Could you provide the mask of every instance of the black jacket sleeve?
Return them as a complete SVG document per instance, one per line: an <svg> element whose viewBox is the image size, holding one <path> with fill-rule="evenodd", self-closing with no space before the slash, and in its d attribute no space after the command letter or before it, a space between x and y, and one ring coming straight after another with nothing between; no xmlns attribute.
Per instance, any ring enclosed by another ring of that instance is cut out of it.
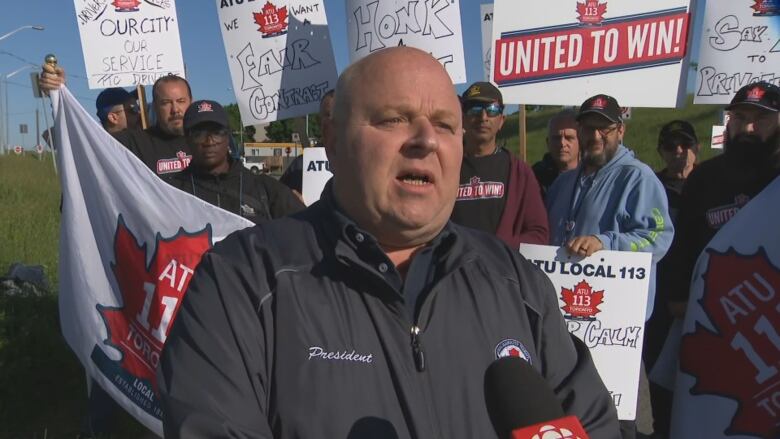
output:
<svg viewBox="0 0 780 439"><path fill-rule="evenodd" d="M241 272L225 262L219 253L208 252L197 269L174 323L164 348L158 371L159 390L164 414L163 421L165 438L215 437L236 438L273 438L268 420L270 354L273 334L267 333L272 327L270 305L272 297L267 286L261 283L261 276L254 276L247 270ZM234 242L230 251L243 247Z"/></svg>
<svg viewBox="0 0 780 439"><path fill-rule="evenodd" d="M263 175L261 175L262 181L266 188L268 194L271 214L272 218L280 218L302 210L306 207L292 191L291 189L275 180L274 178Z"/></svg>
<svg viewBox="0 0 780 439"><path fill-rule="evenodd" d="M559 307L556 291L548 277L535 266L521 257L516 255L521 284L521 289L527 292L527 311L529 315L538 314L531 321L538 319L536 339L537 349L541 356L542 374L553 389L567 415L576 415L591 438L620 439L620 434L616 408L597 370L587 347L578 339L569 333Z"/></svg>

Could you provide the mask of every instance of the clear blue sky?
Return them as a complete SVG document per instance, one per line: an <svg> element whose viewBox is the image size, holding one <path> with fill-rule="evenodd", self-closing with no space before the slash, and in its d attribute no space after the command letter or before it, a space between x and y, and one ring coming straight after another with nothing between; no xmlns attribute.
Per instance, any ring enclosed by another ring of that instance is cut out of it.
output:
<svg viewBox="0 0 780 439"><path fill-rule="evenodd" d="M35 0L7 1L3 2L0 18L0 35L24 25L43 25L44 31L24 30L0 42L0 75L8 74L29 62L41 64L45 55L50 52L57 55L60 65L66 69L69 88L90 112L94 112L94 100L99 91L88 89L74 7L72 0ZM177 8L183 55L189 80L196 98L210 98L225 104L235 102L219 26L215 0L177 0ZM40 107L38 100L33 98L28 71L22 71L9 80L9 96L11 144L20 144L23 138L19 133L19 124L27 123L30 133L24 137L24 145L29 148L35 144L35 109ZM479 5L489 1L461 0L461 17L464 35L464 47L467 63L468 82L481 80L483 73L481 63L481 26ZM346 48L345 0L325 0L325 4L337 66L340 72L348 65L348 54ZM457 88L462 91L466 85L461 85ZM41 127L45 125L41 115Z"/></svg>

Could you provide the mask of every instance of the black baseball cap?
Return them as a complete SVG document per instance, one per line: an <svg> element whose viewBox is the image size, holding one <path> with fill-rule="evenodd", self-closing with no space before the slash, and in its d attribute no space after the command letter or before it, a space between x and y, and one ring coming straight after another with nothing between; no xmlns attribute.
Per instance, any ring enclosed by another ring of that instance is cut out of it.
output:
<svg viewBox="0 0 780 439"><path fill-rule="evenodd" d="M200 100L192 103L185 112L183 120L183 125L186 132L195 126L202 123L209 122L218 124L226 128L229 126L227 114L222 106L217 102L209 100Z"/></svg>
<svg viewBox="0 0 780 439"><path fill-rule="evenodd" d="M461 100L464 105L474 102L485 103L497 102L503 106L503 98L499 88L488 82L475 82L469 86L463 94Z"/></svg>
<svg viewBox="0 0 780 439"><path fill-rule="evenodd" d="M730 110L739 105L752 105L770 111L776 112L780 111L780 88L772 84L765 82L758 82L744 86L737 91L730 104L726 109Z"/></svg>
<svg viewBox="0 0 780 439"><path fill-rule="evenodd" d="M97 116L103 121L112 107L123 104L130 99L136 99L136 95L134 95L122 88L106 88L97 96L96 101Z"/></svg>
<svg viewBox="0 0 780 439"><path fill-rule="evenodd" d="M689 122L682 120L674 120L662 126L659 134L658 145L662 144L669 141L677 141L682 140L688 143L699 144L698 139L693 126Z"/></svg>
<svg viewBox="0 0 780 439"><path fill-rule="evenodd" d="M579 122L584 115L592 113L598 114L615 123L622 123L621 108L615 98L604 94L599 94L585 100L580 107L579 112L576 118Z"/></svg>

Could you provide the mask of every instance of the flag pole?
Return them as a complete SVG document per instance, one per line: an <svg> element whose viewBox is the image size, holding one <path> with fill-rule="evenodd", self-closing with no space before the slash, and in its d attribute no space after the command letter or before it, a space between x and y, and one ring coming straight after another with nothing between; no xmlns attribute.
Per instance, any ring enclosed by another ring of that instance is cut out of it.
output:
<svg viewBox="0 0 780 439"><path fill-rule="evenodd" d="M45 92L45 96L41 101L41 106L44 107L43 116L44 114L44 120L47 127L48 141L49 146L52 153L52 160L55 176L58 172L56 161L57 159L56 155L56 151L54 141L50 124L49 125L47 114L45 110L45 105L43 99L48 98L50 108L53 108L53 103L49 94ZM57 57L53 54L46 54L44 61L45 64L49 64L56 68L57 64ZM52 124L54 121L53 117Z"/></svg>

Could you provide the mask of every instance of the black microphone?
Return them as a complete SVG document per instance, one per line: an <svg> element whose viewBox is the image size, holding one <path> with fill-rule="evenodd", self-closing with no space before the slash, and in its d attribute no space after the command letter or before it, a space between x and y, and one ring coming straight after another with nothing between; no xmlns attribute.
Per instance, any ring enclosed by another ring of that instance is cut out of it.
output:
<svg viewBox="0 0 780 439"><path fill-rule="evenodd" d="M560 403L542 376L525 360L515 357L504 357L493 362L485 372L484 389L487 410L495 431L501 439L526 439L558 436L544 434L548 432L557 431L564 437L587 439L587 435L575 416L566 417Z"/></svg>

